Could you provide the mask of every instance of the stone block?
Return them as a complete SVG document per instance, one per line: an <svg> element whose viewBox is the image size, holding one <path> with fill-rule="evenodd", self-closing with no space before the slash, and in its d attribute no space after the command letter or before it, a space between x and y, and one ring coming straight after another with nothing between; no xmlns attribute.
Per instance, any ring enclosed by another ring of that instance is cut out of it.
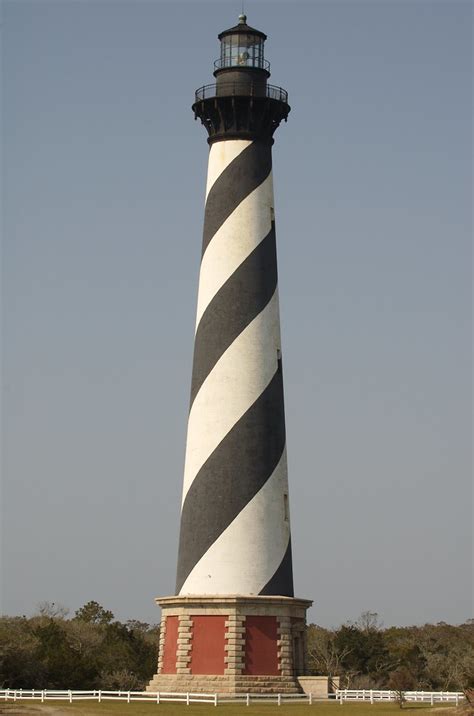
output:
<svg viewBox="0 0 474 716"><path fill-rule="evenodd" d="M331 691L331 686L329 678L326 676L306 676L297 678L298 682L304 693L311 693L318 698L328 698L328 695Z"/></svg>

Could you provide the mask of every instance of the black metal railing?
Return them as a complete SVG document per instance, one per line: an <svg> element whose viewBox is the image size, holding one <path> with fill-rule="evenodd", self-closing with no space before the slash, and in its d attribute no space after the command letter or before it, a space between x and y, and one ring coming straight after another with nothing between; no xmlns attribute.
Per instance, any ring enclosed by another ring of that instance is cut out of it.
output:
<svg viewBox="0 0 474 716"><path fill-rule="evenodd" d="M270 70L270 62L264 58L258 57L253 58L250 56L247 58L242 58L236 57L226 57L217 59L214 63L214 67L216 70L229 67L247 67L263 69L269 72Z"/></svg>
<svg viewBox="0 0 474 716"><path fill-rule="evenodd" d="M196 102L213 97L238 96L246 96L263 97L263 96L283 102L288 103L288 92L282 88L277 86L267 84L265 88L252 84L248 85L243 82L232 82L227 83L215 83L206 85L201 87L195 91L195 100Z"/></svg>

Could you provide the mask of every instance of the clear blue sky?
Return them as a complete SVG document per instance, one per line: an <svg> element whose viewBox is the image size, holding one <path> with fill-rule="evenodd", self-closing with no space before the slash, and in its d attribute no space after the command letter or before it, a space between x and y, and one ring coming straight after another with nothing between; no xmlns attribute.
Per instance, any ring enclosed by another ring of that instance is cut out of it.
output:
<svg viewBox="0 0 474 716"><path fill-rule="evenodd" d="M2 611L11 614L31 613L40 600L58 601L74 609L94 598L123 619L159 620L153 597L173 592L208 148L204 129L192 119L193 89L212 80L212 63L219 53L216 33L236 23L240 2L185 2L4 0L2 7L3 85L2 485L3 489ZM471 390L471 90L472 6L469 1L391 1L263 2L245 1L249 23L267 33L266 55L272 64L272 83L288 88L292 113L275 137L274 167L296 595L316 600L309 619L334 626L367 610L378 611L387 625L464 620L472 615Z"/></svg>

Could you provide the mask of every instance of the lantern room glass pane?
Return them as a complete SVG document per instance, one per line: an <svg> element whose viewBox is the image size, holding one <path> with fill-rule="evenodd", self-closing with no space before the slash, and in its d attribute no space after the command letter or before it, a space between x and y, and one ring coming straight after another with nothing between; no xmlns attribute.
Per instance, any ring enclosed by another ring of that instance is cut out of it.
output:
<svg viewBox="0 0 474 716"><path fill-rule="evenodd" d="M261 68L264 66L264 51L263 49L264 43L263 39L258 36L251 34L239 34L226 35L221 42L221 66L227 67L232 66L243 66Z"/></svg>

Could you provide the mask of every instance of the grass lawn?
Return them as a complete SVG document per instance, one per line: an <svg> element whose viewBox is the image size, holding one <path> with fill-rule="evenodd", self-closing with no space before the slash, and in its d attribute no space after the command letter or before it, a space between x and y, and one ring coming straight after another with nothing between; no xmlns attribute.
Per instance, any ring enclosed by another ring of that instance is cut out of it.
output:
<svg viewBox="0 0 474 716"><path fill-rule="evenodd" d="M312 705L292 703L282 705L253 703L247 708L245 704L222 704L217 707L207 704L196 704L188 706L184 704L163 703L159 705L155 704L139 703L129 704L121 702L78 702L71 704L60 702L49 702L43 705L33 702L23 703L0 703L0 714L48 714L56 716L109 716L117 715L132 716L176 716L180 713L184 716L233 716L239 714L248 714L248 716L268 716L273 713L282 716L296 716L313 714L313 716L399 716L400 708L395 704L346 703L342 705L334 702L317 702ZM454 707L446 705L432 707L428 704L422 705L411 704L404 706L402 713L407 711L407 716L442 716ZM414 714L414 710L427 712L424 714Z"/></svg>

